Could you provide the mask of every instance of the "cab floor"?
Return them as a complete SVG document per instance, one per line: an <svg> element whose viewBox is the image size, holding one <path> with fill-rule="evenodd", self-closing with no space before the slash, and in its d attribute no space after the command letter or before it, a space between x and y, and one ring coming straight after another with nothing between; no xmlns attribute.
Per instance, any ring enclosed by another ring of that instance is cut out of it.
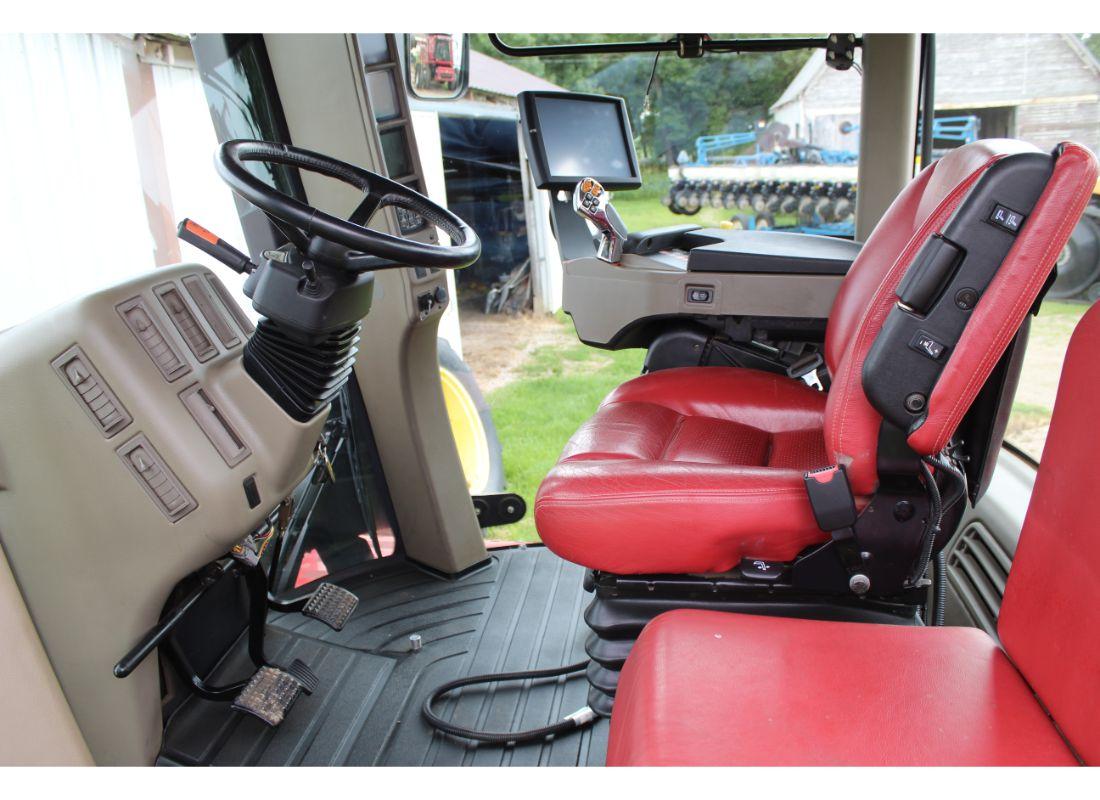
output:
<svg viewBox="0 0 1100 800"><path fill-rule="evenodd" d="M233 712L227 705L191 697L168 719L160 763L195 765L599 765L605 762L608 720L559 739L510 747L480 745L435 732L421 717L421 706L432 690L445 682L468 675L558 666L583 660L587 629L581 616L590 596L582 590L583 570L539 546L494 552L487 566L458 580L442 580L410 565L399 565L378 575L343 584L361 598L358 608L340 633L299 614L272 615L268 629L267 656L280 665L300 657L320 677L320 688L310 696L301 695L279 728L270 728L249 715ZM488 730L511 730L543 726L586 705L587 684L583 674L567 679L467 687L437 707L443 717L464 726ZM246 675L250 665L241 641L211 677L218 684ZM409 635L420 634L423 648L411 653Z"/></svg>

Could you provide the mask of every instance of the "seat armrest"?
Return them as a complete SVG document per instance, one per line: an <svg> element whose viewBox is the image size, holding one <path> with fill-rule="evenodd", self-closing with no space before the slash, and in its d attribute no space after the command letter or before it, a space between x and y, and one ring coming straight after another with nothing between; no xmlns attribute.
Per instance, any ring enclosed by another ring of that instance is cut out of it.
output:
<svg viewBox="0 0 1100 800"><path fill-rule="evenodd" d="M862 244L848 240L831 237L782 231L764 231L707 229L690 238L699 238L700 243L689 251L688 272L808 274L812 275L845 275L861 250Z"/></svg>
<svg viewBox="0 0 1100 800"><path fill-rule="evenodd" d="M624 246L624 253L639 255L650 255L664 250L675 249L688 249L683 241L685 234L702 229L699 225L684 224L651 229L629 233Z"/></svg>

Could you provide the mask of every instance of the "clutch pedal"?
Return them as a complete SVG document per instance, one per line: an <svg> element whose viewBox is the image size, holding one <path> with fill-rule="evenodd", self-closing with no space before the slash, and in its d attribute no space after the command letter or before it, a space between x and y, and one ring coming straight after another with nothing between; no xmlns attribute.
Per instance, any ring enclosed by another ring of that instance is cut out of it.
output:
<svg viewBox="0 0 1100 800"><path fill-rule="evenodd" d="M286 670L271 666L260 667L232 704L233 709L255 716L271 727L276 727L281 723L298 697L301 693L312 694L319 684L319 679L305 663L296 658Z"/></svg>
<svg viewBox="0 0 1100 800"><path fill-rule="evenodd" d="M334 584L328 583L322 583L316 590L302 609L302 614L317 619L338 632L342 629L358 605L359 600L355 594Z"/></svg>

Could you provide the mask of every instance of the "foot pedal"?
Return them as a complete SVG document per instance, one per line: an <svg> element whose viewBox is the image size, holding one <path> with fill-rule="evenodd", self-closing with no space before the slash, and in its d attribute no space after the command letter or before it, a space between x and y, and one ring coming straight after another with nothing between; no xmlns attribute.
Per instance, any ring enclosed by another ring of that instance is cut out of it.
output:
<svg viewBox="0 0 1100 800"><path fill-rule="evenodd" d="M337 631L341 630L357 606L359 601L355 594L334 584L323 583L316 590L302 609L304 615L317 619Z"/></svg>
<svg viewBox="0 0 1100 800"><path fill-rule="evenodd" d="M250 714L258 718L270 726L275 727L282 722L292 705L303 691L310 695L317 688L318 678L307 665L296 658L286 671L276 667L266 666L260 668L231 705L234 710Z"/></svg>

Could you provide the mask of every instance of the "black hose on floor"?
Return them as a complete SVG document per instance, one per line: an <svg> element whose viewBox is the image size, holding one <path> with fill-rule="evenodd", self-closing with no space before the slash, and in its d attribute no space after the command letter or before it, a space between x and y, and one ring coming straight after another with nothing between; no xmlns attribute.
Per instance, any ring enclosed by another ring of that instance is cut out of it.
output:
<svg viewBox="0 0 1100 800"><path fill-rule="evenodd" d="M540 740L552 735L556 735L581 729L595 722L598 717L590 707L584 706L556 723L538 728L514 732L497 732L481 731L456 725L443 719L434 712L433 706L442 697L453 690L475 684L558 677L583 672L590 663L586 660L562 667L472 676L451 681L438 687L427 699L422 708L423 717L433 728L455 736L493 744L508 745Z"/></svg>

